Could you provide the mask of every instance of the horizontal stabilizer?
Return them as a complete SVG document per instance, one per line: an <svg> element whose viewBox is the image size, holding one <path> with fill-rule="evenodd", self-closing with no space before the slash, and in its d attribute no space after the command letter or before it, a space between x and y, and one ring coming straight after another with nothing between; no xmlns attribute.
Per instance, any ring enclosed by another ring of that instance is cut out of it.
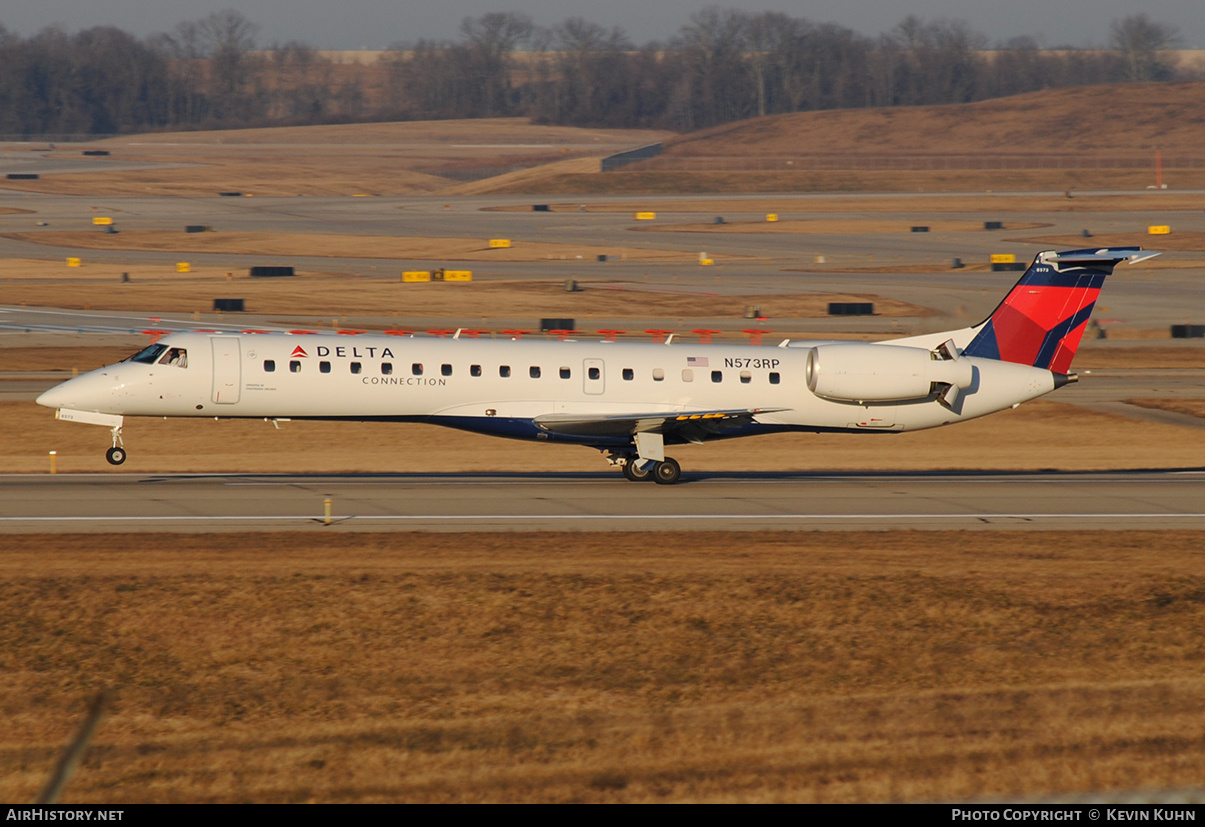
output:
<svg viewBox="0 0 1205 827"><path fill-rule="evenodd" d="M1160 255L1161 251L1142 251L1140 247L1134 247L1121 247L1074 250L1040 254L1039 259L1047 263L1056 265L1060 270L1069 267L1112 267L1122 262L1135 264Z"/></svg>

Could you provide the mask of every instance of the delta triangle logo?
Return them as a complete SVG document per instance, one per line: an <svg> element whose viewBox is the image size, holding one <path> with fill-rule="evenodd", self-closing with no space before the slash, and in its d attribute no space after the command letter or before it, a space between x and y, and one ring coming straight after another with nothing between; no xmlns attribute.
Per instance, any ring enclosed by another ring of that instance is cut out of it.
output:
<svg viewBox="0 0 1205 827"><path fill-rule="evenodd" d="M296 346L291 353L291 357L308 357L307 352L300 346Z"/></svg>

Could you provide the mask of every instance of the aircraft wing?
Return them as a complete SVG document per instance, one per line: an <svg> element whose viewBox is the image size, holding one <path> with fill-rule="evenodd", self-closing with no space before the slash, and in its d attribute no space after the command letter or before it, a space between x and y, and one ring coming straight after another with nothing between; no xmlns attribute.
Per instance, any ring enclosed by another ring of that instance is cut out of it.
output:
<svg viewBox="0 0 1205 827"><path fill-rule="evenodd" d="M584 437L598 436L613 437L632 436L638 433L656 433L676 436L692 442L702 442L704 438L731 428L747 425L758 415L789 410L785 408L755 408L747 409L704 410L607 415L571 414L549 414L536 417L533 421L536 426L548 432L562 435Z"/></svg>

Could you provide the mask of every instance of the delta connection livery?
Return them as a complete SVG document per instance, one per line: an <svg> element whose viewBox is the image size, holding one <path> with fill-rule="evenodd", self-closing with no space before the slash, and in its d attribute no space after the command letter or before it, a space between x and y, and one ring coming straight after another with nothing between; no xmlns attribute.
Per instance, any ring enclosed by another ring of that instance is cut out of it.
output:
<svg viewBox="0 0 1205 827"><path fill-rule="evenodd" d="M599 451L630 480L675 484L681 466L665 453L665 446L780 432L896 433L948 425L1020 405L1076 380L1070 366L1104 280L1117 264L1151 258L1136 247L1042 252L987 320L969 328L874 343L787 340L776 347L710 344L508 340L282 333L175 333L121 362L81 375L45 392L36 400L62 420L105 425L113 432L107 461L118 466L126 459L122 430L126 417L193 417L423 422L509 438L585 445Z"/></svg>

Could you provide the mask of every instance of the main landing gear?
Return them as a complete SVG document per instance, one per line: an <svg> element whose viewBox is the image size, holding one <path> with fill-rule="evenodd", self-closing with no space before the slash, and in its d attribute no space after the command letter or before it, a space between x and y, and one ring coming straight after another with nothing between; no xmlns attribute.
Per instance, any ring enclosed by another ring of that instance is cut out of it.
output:
<svg viewBox="0 0 1205 827"><path fill-rule="evenodd" d="M624 475L629 481L638 482L651 479L658 484L670 485L678 482L681 476L681 468L678 462L672 458L667 457L662 461L655 461L645 464L643 468L637 468L639 458L635 456L626 456L622 464L622 470Z"/></svg>

